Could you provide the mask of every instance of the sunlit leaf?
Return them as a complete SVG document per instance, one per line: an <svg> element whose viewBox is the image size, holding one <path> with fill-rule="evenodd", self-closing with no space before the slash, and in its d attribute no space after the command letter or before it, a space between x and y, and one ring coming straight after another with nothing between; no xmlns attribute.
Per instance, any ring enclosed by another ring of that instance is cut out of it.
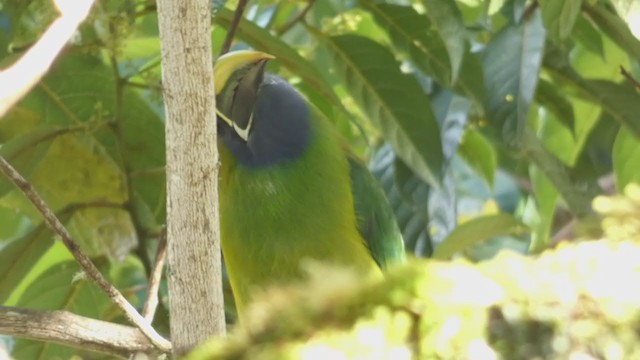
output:
<svg viewBox="0 0 640 360"><path fill-rule="evenodd" d="M542 17L544 25L550 38L560 43L566 40L571 34L577 18L580 13L582 2L584 0L542 0L540 3L542 13Z"/></svg>
<svg viewBox="0 0 640 360"><path fill-rule="evenodd" d="M528 223L532 229L531 240L529 250L534 253L547 249L551 241L551 232L557 207L557 202L559 198L559 194L553 185L538 168L531 166L529 170L529 175L531 179L536 206L537 218L533 221Z"/></svg>
<svg viewBox="0 0 640 360"><path fill-rule="evenodd" d="M0 251L0 290L0 304L5 302L12 293L15 288L26 275L45 252L50 248L54 241L52 232L46 225L42 224L33 229L24 236L14 240ZM60 217L61 221L66 222L71 214L62 214Z"/></svg>
<svg viewBox="0 0 640 360"><path fill-rule="evenodd" d="M479 132L468 129L464 134L462 141L458 149L458 152L463 159L486 181L489 186L493 186L495 172L497 167L497 155L495 150L487 139Z"/></svg>
<svg viewBox="0 0 640 360"><path fill-rule="evenodd" d="M613 168L616 180L617 189L621 192L628 184L633 182L640 183L640 173L639 169L640 163L640 138L633 135L627 128L621 128L616 138L612 151Z"/></svg>
<svg viewBox="0 0 640 360"><path fill-rule="evenodd" d="M479 217L462 224L457 227L435 250L433 257L437 259L446 259L472 245L500 235L507 235L522 232L525 227L519 220L508 214L500 214Z"/></svg>

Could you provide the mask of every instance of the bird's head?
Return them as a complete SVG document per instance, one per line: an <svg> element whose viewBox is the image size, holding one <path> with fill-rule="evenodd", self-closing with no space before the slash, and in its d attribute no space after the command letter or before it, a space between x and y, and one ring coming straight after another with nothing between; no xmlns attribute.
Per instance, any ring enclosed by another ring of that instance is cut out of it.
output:
<svg viewBox="0 0 640 360"><path fill-rule="evenodd" d="M265 67L268 60L275 58L271 55L256 51L234 51L221 56L215 63L214 72L219 137L239 161L245 165L255 167L270 165L298 156L306 145L309 131L308 120L308 107L304 99L285 81L275 75L265 74Z"/></svg>

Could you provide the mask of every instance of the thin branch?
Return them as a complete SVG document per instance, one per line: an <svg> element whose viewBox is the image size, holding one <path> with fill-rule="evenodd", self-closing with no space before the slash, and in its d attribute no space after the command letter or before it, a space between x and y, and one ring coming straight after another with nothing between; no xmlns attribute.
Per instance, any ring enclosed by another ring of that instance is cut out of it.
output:
<svg viewBox="0 0 640 360"><path fill-rule="evenodd" d="M560 228L556 233L551 236L549 247L554 247L558 245L562 241L572 241L575 237L575 233L576 227L579 223L578 219L574 217Z"/></svg>
<svg viewBox="0 0 640 360"><path fill-rule="evenodd" d="M288 22L283 25L276 31L278 36L282 36L292 28L299 22L304 19L304 18L315 2L315 0L309 0L306 6L292 19Z"/></svg>
<svg viewBox="0 0 640 360"><path fill-rule="evenodd" d="M640 91L640 82L633 77L633 75L622 66L620 66L620 71L623 76L629 81L636 90Z"/></svg>
<svg viewBox="0 0 640 360"><path fill-rule="evenodd" d="M227 30L227 34L220 52L219 56L221 56L228 52L230 48L238 26L242 18L243 14L249 0L239 0L234 16L230 25Z"/></svg>
<svg viewBox="0 0 640 360"><path fill-rule="evenodd" d="M130 322L138 327L150 340L157 348L164 352L171 352L171 343L156 332L116 288L107 281L92 262L81 250L68 231L28 181L17 172L4 158L0 156L0 169L23 193L31 202L43 216L45 222L54 232L60 236L64 244L70 251L76 260L87 275L98 287L104 291L107 295L124 313Z"/></svg>
<svg viewBox="0 0 640 360"><path fill-rule="evenodd" d="M161 232L156 255L155 263L150 276L147 291L145 304L141 315L150 323L152 323L158 304L158 292L162 276L163 267L165 262L167 251L167 246L166 228L163 228Z"/></svg>
<svg viewBox="0 0 640 360"><path fill-rule="evenodd" d="M136 352L151 354L157 353L157 348L136 328L80 316L66 311L44 311L0 306L0 334L22 338L56 343L85 350L101 352L123 357Z"/></svg>
<svg viewBox="0 0 640 360"><path fill-rule="evenodd" d="M56 5L61 14L59 18L55 20L38 41L14 64L6 70L0 72L0 84L4 84L0 89L0 117L4 116L8 110L31 90L47 72L56 57L75 32L78 27L87 16L95 0L55 0Z"/></svg>

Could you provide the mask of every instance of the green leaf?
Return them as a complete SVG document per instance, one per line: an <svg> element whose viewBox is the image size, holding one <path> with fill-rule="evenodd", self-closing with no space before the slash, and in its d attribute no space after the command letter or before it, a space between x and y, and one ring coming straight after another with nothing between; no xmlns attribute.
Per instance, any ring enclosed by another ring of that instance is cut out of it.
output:
<svg viewBox="0 0 640 360"><path fill-rule="evenodd" d="M67 310L77 314L93 318L101 319L110 303L107 297L85 279L74 280L79 274L79 269L75 261L67 261L53 266L38 277L26 290L18 302L17 306L34 309L45 310ZM19 359L35 359L68 358L75 354L78 354L78 350L68 348L52 343L23 340L17 340L11 355Z"/></svg>
<svg viewBox="0 0 640 360"><path fill-rule="evenodd" d="M592 97L593 95L595 101L601 104L604 110L606 111L615 119L630 130L635 136L640 137L640 97L633 86L627 83L619 84L603 80L589 80L582 83L584 87Z"/></svg>
<svg viewBox="0 0 640 360"><path fill-rule="evenodd" d="M538 87L536 93L536 100L543 106L555 114L556 118L571 132L573 132L575 120L573 108L571 102L567 100L566 94L562 94L559 90L558 87L543 79L538 82Z"/></svg>
<svg viewBox="0 0 640 360"><path fill-rule="evenodd" d="M602 81L612 79L621 80L620 65L629 68L629 57L610 40L605 37L603 42L606 60L581 46L575 46L571 53L571 64L567 53L551 45L548 49L544 59L544 65L546 72L552 76L553 83L562 94L574 95L568 98L573 106L575 116L574 131L570 132L559 131L550 123L546 124L555 128L543 129L541 136L546 146L567 164L573 166L582 152L588 138L598 122L603 110L622 123L637 123L637 118L631 114L635 105L631 104L631 110L624 108L616 108L623 102L634 102L637 95L624 90L623 99L616 99L607 93L603 93L608 86L625 89L625 85L609 82L601 89L599 85ZM603 80L586 80L586 78L597 79Z"/></svg>
<svg viewBox="0 0 640 360"><path fill-rule="evenodd" d="M328 37L316 32L318 37L333 55L336 72L359 105L363 112L369 116L372 122L392 145L397 155L422 179L435 187L439 187L443 158L439 127L428 98L415 78L401 72L398 64L389 50L368 38L350 35Z"/></svg>
<svg viewBox="0 0 640 360"><path fill-rule="evenodd" d="M487 114L490 122L495 129L502 132L503 139L508 147L518 148L522 140L528 117L529 109L534 97L540 70L545 39L545 33L539 12L535 11L524 23L508 26L493 38L487 47L484 60L485 84L486 95L485 100Z"/></svg>
<svg viewBox="0 0 640 360"><path fill-rule="evenodd" d="M552 228L557 207L557 202L559 198L559 194L557 190L549 180L536 166L530 166L529 170L529 174L531 181L535 198L537 216L535 220L528 223L532 230L531 239L529 250L532 253L537 253L547 249L551 243L550 234Z"/></svg>
<svg viewBox="0 0 640 360"><path fill-rule="evenodd" d="M46 270L31 283L19 300L16 306L42 310L66 310L83 316L110 321L114 319L114 314L119 314L105 293L92 284L80 270L77 264L73 259L52 266ZM123 263L115 265L107 264L98 265L99 270L114 286L118 287L134 306L138 305L137 299L131 292L131 287L140 287L144 282L142 266L138 263L128 260ZM20 359L40 359L69 358L75 355L84 358L94 358L95 354L82 351L47 342L23 340L18 340L12 352L13 357Z"/></svg>
<svg viewBox="0 0 640 360"><path fill-rule="evenodd" d="M429 185L420 179L400 161L396 158L390 146L386 144L375 152L369 166L371 172L380 183L393 210L399 227L402 232L406 251L417 256L430 256L432 252L432 247L429 229L429 215L428 202L430 190Z"/></svg>
<svg viewBox="0 0 640 360"><path fill-rule="evenodd" d="M542 0L540 4L543 22L550 38L558 43L564 42L571 34L577 18L580 13L582 2L582 0Z"/></svg>
<svg viewBox="0 0 640 360"><path fill-rule="evenodd" d="M458 149L458 154L485 180L490 187L492 187L497 166L497 154L491 143L478 131L467 129L464 134L463 138Z"/></svg>
<svg viewBox="0 0 640 360"><path fill-rule="evenodd" d="M33 172L48 151L52 140L70 130L68 129L53 128L49 126L41 126L25 134L12 139L0 147L0 155L8 161L24 178L30 178ZM0 178L0 198L16 187L13 184L5 175Z"/></svg>
<svg viewBox="0 0 640 360"><path fill-rule="evenodd" d="M54 241L52 233L46 225L42 224L33 229L25 235L11 242L8 246L4 247L0 250L0 288L4 290L0 292L0 304L4 303L9 297L18 285L31 270L33 266L47 251L52 246ZM69 215L60 215L60 220L64 223L68 221Z"/></svg>
<svg viewBox="0 0 640 360"><path fill-rule="evenodd" d="M592 22L582 17L579 16L574 27L572 36L583 46L588 50L604 59L605 55L603 42L601 33L596 29Z"/></svg>
<svg viewBox="0 0 640 360"><path fill-rule="evenodd" d="M387 31L392 41L392 45L409 56L420 69L443 85L451 85L452 71L446 46L443 40L433 28L428 16L420 14L410 6L402 6L375 2L371 0L361 0L361 5L373 15L376 22Z"/></svg>
<svg viewBox="0 0 640 360"><path fill-rule="evenodd" d="M121 56L120 60L147 58L156 57L160 52L160 42L158 36L146 36L142 37L131 37L126 39L123 44L121 51Z"/></svg>
<svg viewBox="0 0 640 360"><path fill-rule="evenodd" d="M585 1L583 8L588 15L608 37L612 39L619 47L623 49L637 61L640 61L640 42L631 32L623 20L603 7L598 5L592 5Z"/></svg>
<svg viewBox="0 0 640 360"><path fill-rule="evenodd" d="M618 191L621 192L628 184L633 182L640 183L640 173L639 169L640 161L640 139L636 137L627 129L623 127L620 130L615 140L612 152L613 167Z"/></svg>
<svg viewBox="0 0 640 360"><path fill-rule="evenodd" d="M462 224L457 227L434 251L433 258L442 260L447 259L456 253L464 250L472 245L492 238L498 236L519 233L523 231L526 227L524 224L509 214L498 214L479 217Z"/></svg>
<svg viewBox="0 0 640 360"><path fill-rule="evenodd" d="M471 53L467 50L464 55L460 55L460 60L450 59L447 46L434 28L428 16L418 13L413 7L379 3L369 0L361 0L359 4L373 15L375 20L381 27L387 31L394 47L398 52L406 54L418 68L444 86L453 86L453 90L472 99L477 103L482 103L483 94L482 69L476 55ZM452 81L452 64L454 62L460 61L459 68L459 76L455 76L458 81ZM451 46L458 47L454 42Z"/></svg>
<svg viewBox="0 0 640 360"><path fill-rule="evenodd" d="M135 90L129 87L123 88L121 102L117 102L116 78L112 68L104 64L99 58L83 54L68 52L58 60L40 85L30 93L24 102L27 107L42 114L45 123L69 126L86 126L89 131L81 139L85 147L77 154L68 154L72 159L80 155L99 159L100 163L111 162L111 166L120 168L121 175L112 179L113 184L108 184L109 188L119 185L123 194L127 196L129 191L126 185L132 185L133 192L137 192L152 209L161 209L155 214L159 220L164 218L164 192L165 184L163 167L165 158L164 143L164 127L160 114L154 111L149 103ZM124 184L122 175L126 172L131 175L130 183ZM92 167L90 162L85 167Z"/></svg>
<svg viewBox="0 0 640 360"><path fill-rule="evenodd" d="M460 11L457 7L455 1L429 0L423 0L423 4L427 7L427 14L434 25L446 47L450 59L451 79L451 83L456 83L465 51L465 28Z"/></svg>

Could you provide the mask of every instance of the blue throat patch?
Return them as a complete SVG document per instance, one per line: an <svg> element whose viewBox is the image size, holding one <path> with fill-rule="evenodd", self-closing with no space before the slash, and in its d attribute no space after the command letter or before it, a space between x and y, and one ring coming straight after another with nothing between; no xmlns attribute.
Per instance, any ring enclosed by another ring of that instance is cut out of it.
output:
<svg viewBox="0 0 640 360"><path fill-rule="evenodd" d="M311 129L309 117L309 107L303 97L289 84L279 77L271 74L265 74L257 98L253 111L253 126L249 134L247 143L242 139L222 121L218 121L218 130L220 139L242 166L253 168L266 167L296 159L303 154L309 142Z"/></svg>

